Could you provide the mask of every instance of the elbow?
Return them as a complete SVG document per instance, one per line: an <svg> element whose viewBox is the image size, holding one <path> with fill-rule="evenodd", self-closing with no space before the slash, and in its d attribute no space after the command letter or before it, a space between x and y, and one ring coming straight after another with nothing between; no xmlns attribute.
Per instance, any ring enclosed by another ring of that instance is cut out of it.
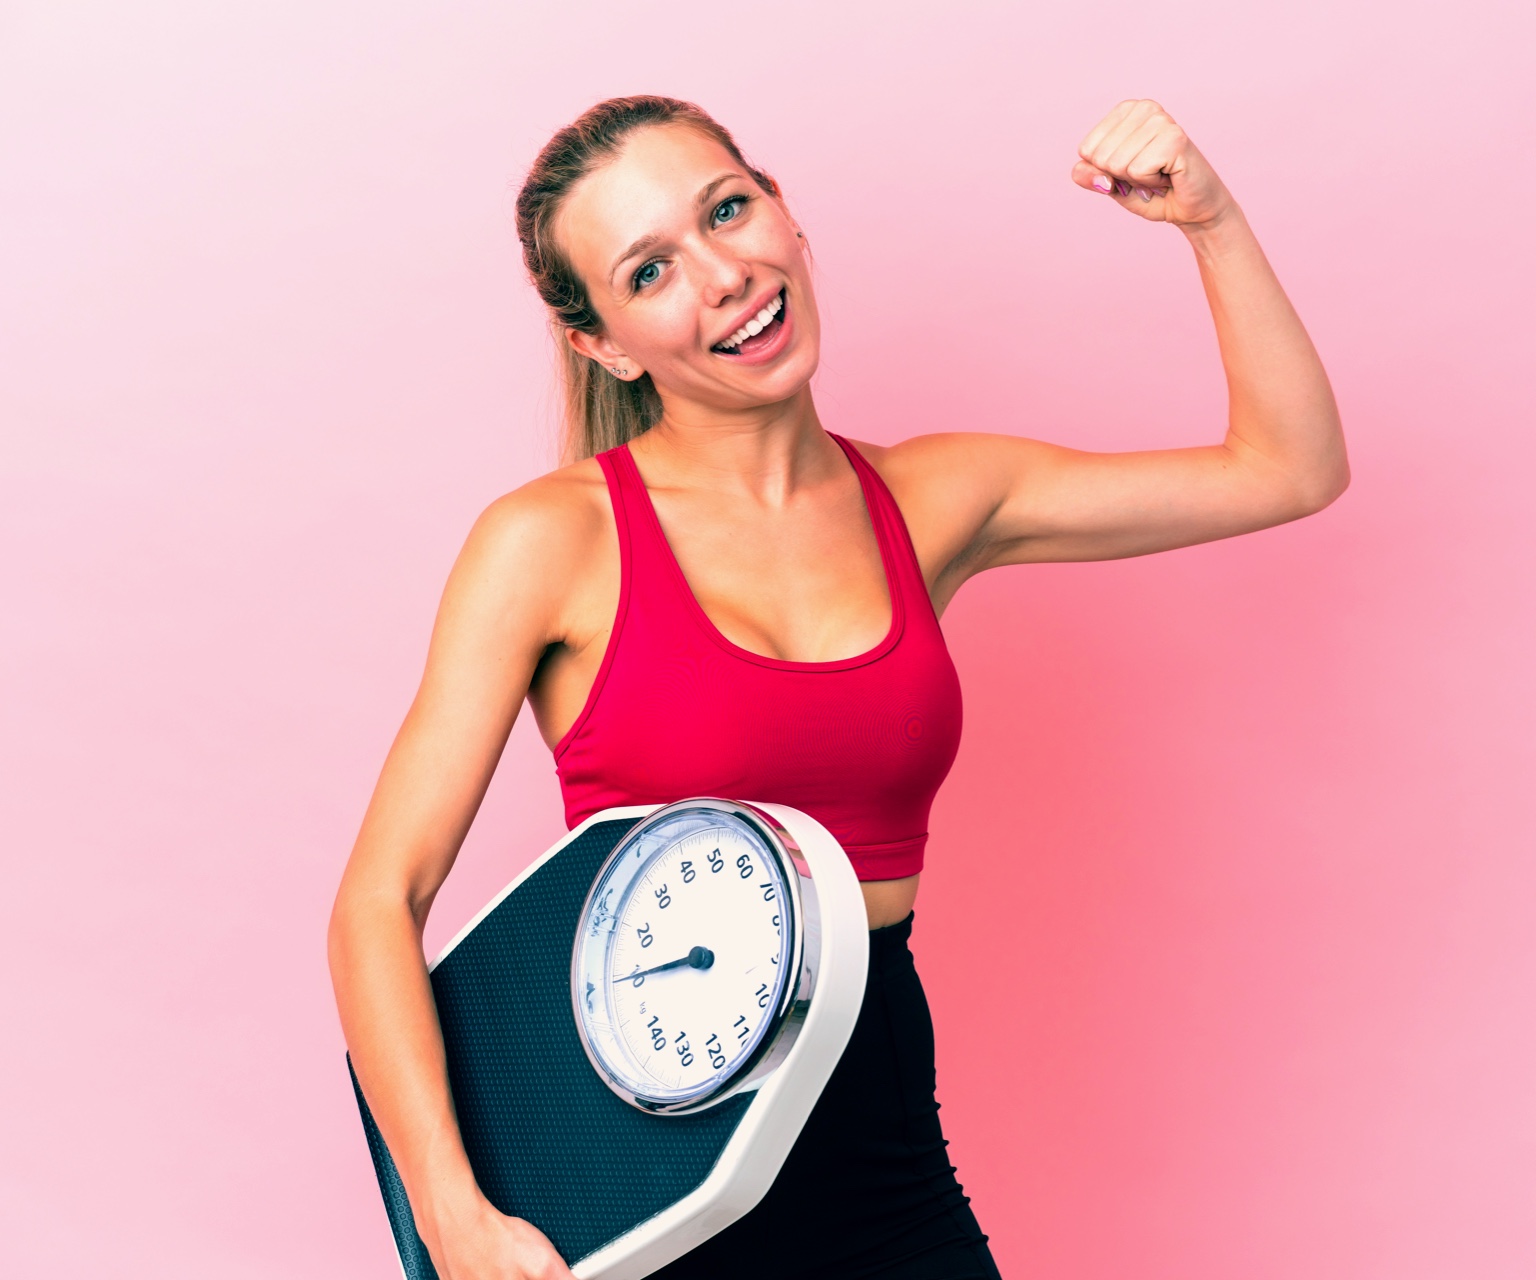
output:
<svg viewBox="0 0 1536 1280"><path fill-rule="evenodd" d="M1349 487L1351 475L1345 440L1336 413L1323 420L1306 420L1292 424L1286 434L1294 438L1292 444L1283 450L1266 452L1250 447L1243 449L1241 459L1258 465L1270 510L1283 522L1317 513L1335 502Z"/></svg>
<svg viewBox="0 0 1536 1280"><path fill-rule="evenodd" d="M1351 475L1346 461L1319 477L1314 477L1301 487L1298 496L1299 507L1298 516L1314 515L1335 502L1349 487Z"/></svg>
<svg viewBox="0 0 1536 1280"><path fill-rule="evenodd" d="M1339 458L1338 464L1334 467L1314 485L1307 495L1310 505L1307 515L1311 515L1333 505L1344 494L1344 490L1349 489L1349 458Z"/></svg>
<svg viewBox="0 0 1536 1280"><path fill-rule="evenodd" d="M1307 494L1310 504L1309 514L1322 510L1338 499L1349 487L1351 475L1347 449L1341 426L1335 412L1332 431L1319 461L1313 472Z"/></svg>
<svg viewBox="0 0 1536 1280"><path fill-rule="evenodd" d="M378 928L371 918L369 895L351 878L344 876L331 910L326 933L326 948L328 965L334 986L339 989L352 969L360 946L366 947L366 938Z"/></svg>
<svg viewBox="0 0 1536 1280"><path fill-rule="evenodd" d="M1335 502L1349 487L1351 476L1348 458L1341 439L1336 439L1332 447L1321 457L1295 475L1291 488L1297 518L1317 513Z"/></svg>
<svg viewBox="0 0 1536 1280"><path fill-rule="evenodd" d="M362 877L349 874L344 876L331 910L326 933L327 961L334 985L339 988L360 962L360 958L373 952L376 939L400 936L414 938L419 948L433 895L412 893L407 887L392 883L375 884Z"/></svg>

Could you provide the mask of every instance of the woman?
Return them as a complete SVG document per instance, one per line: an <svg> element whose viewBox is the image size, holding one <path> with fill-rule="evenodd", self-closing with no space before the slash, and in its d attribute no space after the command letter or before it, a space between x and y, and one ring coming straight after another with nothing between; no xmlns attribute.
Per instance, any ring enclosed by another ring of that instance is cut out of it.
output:
<svg viewBox="0 0 1536 1280"><path fill-rule="evenodd" d="M478 1190L456 1127L421 941L427 912L459 849L525 697L557 760L570 824L605 806L714 794L787 802L823 820L846 847L864 888L871 942L870 980L855 1036L767 1198L740 1222L656 1274L663 1277L852 1276L947 1280L998 1274L947 1157L934 1098L932 1027L908 947L931 801L959 741L959 692L937 619L967 577L1005 564L1134 556L1248 532L1321 510L1346 488L1349 472L1336 407L1323 367L1231 194L1178 126L1155 101L1122 101L1083 140L1072 179L1138 217L1177 225L1193 247L1212 310L1230 390L1230 425L1222 444L1102 455L1011 436L962 432L922 435L887 448L845 440L823 429L809 388L820 350L807 240L773 179L747 164L728 133L692 104L647 97L608 100L556 135L541 153L517 202L524 257L560 338L574 461L497 500L476 523L446 586L420 690L387 759L338 894L330 931L331 970L354 1069L405 1183L419 1230L444 1280L561 1278L572 1274L536 1227L498 1212Z"/></svg>

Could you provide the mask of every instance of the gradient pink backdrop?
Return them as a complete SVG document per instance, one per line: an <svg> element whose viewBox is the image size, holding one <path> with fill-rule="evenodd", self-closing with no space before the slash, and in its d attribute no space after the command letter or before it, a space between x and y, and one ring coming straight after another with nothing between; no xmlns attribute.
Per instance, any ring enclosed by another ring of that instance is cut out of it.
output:
<svg viewBox="0 0 1536 1280"><path fill-rule="evenodd" d="M1300 524L1144 560L1003 570L967 585L943 622L967 691L967 740L939 803L914 942L938 1023L940 1096L958 1167L1008 1279L1491 1280L1536 1275L1536 820L1532 800L1532 166L1528 6L1498 3L826 4L49 3L0 7L0 350L4 852L0 1198L8 1273L53 1277L389 1277L396 1267L343 1064L322 946L331 894L384 752L413 691L442 578L478 510L553 463L550 351L509 223L515 183L547 134L601 96L660 91L704 103L782 183L815 244L827 340L816 395L830 428L883 443L925 430L980 427L1106 450L1215 441L1224 428L1224 383L1192 255L1178 232L1138 222L1068 181L1077 141L1120 98L1154 96L1178 118L1240 199L1330 369L1351 443L1355 485L1333 509ZM563 829L549 755L525 717L428 931L432 949Z"/></svg>

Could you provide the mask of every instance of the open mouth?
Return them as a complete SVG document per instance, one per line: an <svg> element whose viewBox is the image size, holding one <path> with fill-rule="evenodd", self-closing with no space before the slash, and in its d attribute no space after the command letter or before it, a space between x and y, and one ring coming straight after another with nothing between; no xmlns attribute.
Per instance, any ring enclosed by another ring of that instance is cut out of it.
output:
<svg viewBox="0 0 1536 1280"><path fill-rule="evenodd" d="M783 326L787 305L786 291L782 288L774 299L745 326L723 342L712 346L711 351L727 356L750 355L769 346Z"/></svg>

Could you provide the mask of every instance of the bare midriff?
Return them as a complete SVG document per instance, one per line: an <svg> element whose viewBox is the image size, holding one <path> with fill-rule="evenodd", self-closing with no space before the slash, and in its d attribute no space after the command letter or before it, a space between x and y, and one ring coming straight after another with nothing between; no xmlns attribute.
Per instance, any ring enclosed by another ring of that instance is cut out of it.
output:
<svg viewBox="0 0 1536 1280"><path fill-rule="evenodd" d="M872 930L900 922L913 910L920 875L916 874L898 879L861 881L868 919L868 927Z"/></svg>

